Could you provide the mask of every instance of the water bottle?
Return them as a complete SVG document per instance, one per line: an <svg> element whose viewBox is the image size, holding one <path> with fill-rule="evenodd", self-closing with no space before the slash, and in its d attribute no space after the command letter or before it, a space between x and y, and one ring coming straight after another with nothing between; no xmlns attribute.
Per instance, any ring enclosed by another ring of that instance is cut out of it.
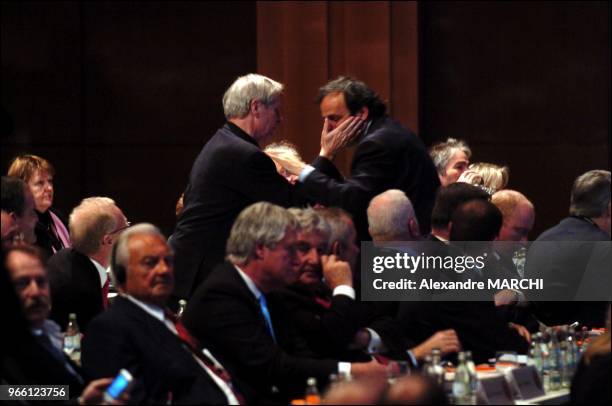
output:
<svg viewBox="0 0 612 406"><path fill-rule="evenodd" d="M549 361L550 363L550 389L554 391L561 389L561 373L562 367L561 362L559 342L558 341L556 332L549 328L547 332L548 332L550 339Z"/></svg>
<svg viewBox="0 0 612 406"><path fill-rule="evenodd" d="M475 401L480 388L480 385L475 365L473 361L471 351L466 351L465 353L466 361L466 365L469 371L470 375L470 383L472 394Z"/></svg>
<svg viewBox="0 0 612 406"><path fill-rule="evenodd" d="M542 380L543 369L542 371L542 351L540 342L542 338L541 333L537 333L533 336L530 348L529 356L533 360L535 367L539 375Z"/></svg>
<svg viewBox="0 0 612 406"><path fill-rule="evenodd" d="M443 387L445 378L444 368L441 365L441 352L439 348L433 348L432 353L431 360L432 358L431 367L431 378L441 387Z"/></svg>
<svg viewBox="0 0 612 406"><path fill-rule="evenodd" d="M75 313L69 313L69 320L64 338L63 347L64 352L78 365L80 365L81 357L81 337L80 332Z"/></svg>
<svg viewBox="0 0 612 406"><path fill-rule="evenodd" d="M305 393L305 400L307 405L319 405L321 401L320 395L317 386L317 381L315 377L311 377L307 379L307 385Z"/></svg>
<svg viewBox="0 0 612 406"><path fill-rule="evenodd" d="M472 386L470 374L466 361L466 354L463 352L459 352L458 357L458 361L459 363L455 371L455 377L452 385L452 389L454 404L461 405L466 405L475 404L475 395L472 391Z"/></svg>

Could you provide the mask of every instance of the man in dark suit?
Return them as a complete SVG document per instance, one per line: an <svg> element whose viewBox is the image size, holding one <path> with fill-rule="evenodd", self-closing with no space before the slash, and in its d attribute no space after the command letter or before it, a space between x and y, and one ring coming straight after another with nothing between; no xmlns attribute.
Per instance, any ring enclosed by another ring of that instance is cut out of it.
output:
<svg viewBox="0 0 612 406"><path fill-rule="evenodd" d="M180 322L164 307L173 290L173 255L164 237L157 228L149 224L139 224L123 232L114 247L111 267L116 283L122 294L108 310L91 321L83 346L83 366L92 377L114 375L122 368L128 369L136 380L131 395L133 403L152 404L239 404L240 397L228 373L214 357L188 334Z"/></svg>
<svg viewBox="0 0 612 406"><path fill-rule="evenodd" d="M43 253L39 248L25 245L10 247L3 255L2 268L6 266L7 273L2 269L2 292L3 304L10 306L1 310L13 313L3 319L15 321L10 323L0 355L0 377L3 384L24 385L68 385L69 391L68 396L80 404L101 404L104 392L113 379L107 377L90 382L87 386L81 370L62 350L62 336L59 326L53 321L48 319L51 303L47 273L44 264ZM16 303L12 300L16 292L21 306L21 314L15 314Z"/></svg>
<svg viewBox="0 0 612 406"><path fill-rule="evenodd" d="M531 297L535 304L536 315L546 324L568 324L577 321L591 327L601 327L605 325L607 303L599 301L573 301L582 284L586 285L597 284L597 280L584 280L585 272L593 259L597 262L597 257L600 253L598 248L606 248L604 244L598 246L597 242L610 241L610 198L611 176L609 171L593 170L580 175L574 182L571 193L569 216L553 227L543 232L531 246L527 257L525 273L527 278L543 278L545 290L542 295ZM609 258L608 265L603 268L609 274Z"/></svg>
<svg viewBox="0 0 612 406"><path fill-rule="evenodd" d="M320 154L310 166L290 160L280 162L288 171L297 175L307 197L326 206L342 207L353 216L359 241L371 240L368 232L366 210L371 198L388 189L400 189L412 200L423 235L430 232L430 218L436 191L440 184L436 169L422 141L412 132L386 115L386 106L377 94L362 82L348 77L340 77L321 87L318 98L321 114L324 119ZM357 143L349 178L344 179L333 163L336 153L353 142ZM356 133L359 139L344 138L331 133L345 124L350 133L352 122L363 122L362 130Z"/></svg>
<svg viewBox="0 0 612 406"><path fill-rule="evenodd" d="M257 201L267 201L286 207L297 204L299 200L293 186L278 173L273 162L260 148L259 144L270 137L281 120L281 96L283 85L262 75L250 74L237 79L226 92L223 98L223 107L227 122L206 144L194 162L184 196L184 208L178 220L171 242L176 254L176 298L188 298L214 267L224 259L225 245L233 222L242 209Z"/></svg>
<svg viewBox="0 0 612 406"><path fill-rule="evenodd" d="M198 289L188 304L184 317L186 325L195 337L208 344L213 351L225 357L226 361L236 369L238 379L248 385L244 392L248 399L263 402L278 402L286 404L291 398L303 396L306 380L310 377L315 377L320 385L325 385L331 373L345 372L358 376L368 372L384 375L386 368L376 362L347 364L330 359L314 359L314 353L307 348L303 339L297 335L292 322L292 316L272 292L279 290L297 280L299 273L296 252L296 234L298 225L294 217L284 208L265 202L261 202L250 206L241 212L233 226L227 245L227 262L218 267Z"/></svg>
<svg viewBox="0 0 612 406"><path fill-rule="evenodd" d="M129 223L121 210L112 199L104 197L91 197L83 200L72 212L70 216L69 225L72 242L72 247L63 249L52 256L48 264L53 306L50 317L61 326L67 326L69 313L75 313L81 330L85 332L90 321L107 307L110 281L106 271L108 267L112 246L120 231L126 228Z"/></svg>

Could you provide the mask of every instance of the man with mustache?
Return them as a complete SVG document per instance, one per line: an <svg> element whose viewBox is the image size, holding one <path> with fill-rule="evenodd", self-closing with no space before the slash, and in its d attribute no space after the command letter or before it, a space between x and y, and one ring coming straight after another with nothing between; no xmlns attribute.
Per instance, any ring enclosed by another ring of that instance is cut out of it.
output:
<svg viewBox="0 0 612 406"><path fill-rule="evenodd" d="M113 379L107 377L90 382L87 386L79 368L62 352L62 334L58 325L48 318L51 306L49 283L40 248L24 245L10 247L6 252L4 264L17 295L21 303L22 311L31 334L23 336L19 346L8 353L2 364L2 375L6 382L13 384L69 385L69 395L77 400L79 404L101 404L104 392Z"/></svg>
<svg viewBox="0 0 612 406"><path fill-rule="evenodd" d="M115 244L111 257L111 266L113 278L121 296L117 297L111 307L91 321L83 345L83 365L88 374L95 377L114 375L122 368L127 368L136 379L130 397L134 403L151 404L241 404L241 397L234 387L230 375L212 355L190 336L176 316L167 309L166 304L174 288L173 253L160 231L152 224L139 224L124 230Z"/></svg>

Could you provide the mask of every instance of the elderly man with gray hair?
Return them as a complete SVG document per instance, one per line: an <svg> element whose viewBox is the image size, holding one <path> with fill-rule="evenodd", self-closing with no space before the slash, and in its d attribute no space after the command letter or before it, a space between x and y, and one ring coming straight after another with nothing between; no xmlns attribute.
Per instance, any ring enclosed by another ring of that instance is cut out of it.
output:
<svg viewBox="0 0 612 406"><path fill-rule="evenodd" d="M429 152L437 171L442 186L446 186L457 181L462 173L468 169L469 163L472 153L466 142L452 138L448 138L445 142L441 142L434 145L430 148Z"/></svg>
<svg viewBox="0 0 612 406"><path fill-rule="evenodd" d="M277 172L274 162L261 150L260 145L271 137L281 120L281 95L285 86L267 77L256 74L248 74L237 79L224 94L222 102L227 122L208 141L193 164L184 196L184 209L178 219L171 243L176 253L176 283L174 300L189 298L200 283L205 279L212 269L224 259L225 245L234 221L242 209L255 202L266 201L285 207L299 204L301 200L292 186Z"/></svg>
<svg viewBox="0 0 612 406"><path fill-rule="evenodd" d="M326 384L330 374L347 373L357 376L370 373L384 375L387 367L373 361L365 363L347 363L332 359L322 359L310 350L301 336L297 334L293 319L294 315L288 310L283 301L275 292L297 281L300 276L298 250L306 248L297 240L300 227L294 215L284 208L265 202L259 202L248 207L241 212L233 226L227 245L227 261L217 267L198 289L190 301L184 315L185 325L196 338L209 344L211 349L235 369L238 382L244 382L243 392L248 402L267 404L287 404L290 400L303 395L308 377L315 377L321 387ZM324 239L309 250L322 250L328 243Z"/></svg>
<svg viewBox="0 0 612 406"><path fill-rule="evenodd" d="M581 175L574 181L570 198L569 217L564 218L560 223L542 233L533 244L528 253L525 271L525 278L544 278L547 296L558 301L537 301L536 306L536 314L540 320L547 324L568 324L576 321L591 327L601 327L605 326L607 303L599 301L576 301L576 295L585 285L604 286L609 293L609 284L604 281L610 280L609 263L609 245L597 244L598 241L609 241L611 230L611 172L603 170L591 170ZM606 267L598 267L597 271L603 271L596 279L586 277L593 260L597 261L597 252L599 248L607 249ZM590 300L594 300L595 291L591 291Z"/></svg>
<svg viewBox="0 0 612 406"><path fill-rule="evenodd" d="M106 270L109 265L109 259L113 244L121 231L127 227L129 223L121 210L112 199L105 197L91 197L85 199L72 211L69 221L69 227L73 245L54 254L49 261L48 265L53 305L51 318L64 328L68 324L69 313L75 313L80 327L85 332L91 319L104 310L108 305L107 297L110 283Z"/></svg>
<svg viewBox="0 0 612 406"><path fill-rule="evenodd" d="M396 189L390 189L378 195L371 200L367 212L368 218L369 232L374 241L411 241L419 239L419 227L412 204L410 200L403 191Z"/></svg>

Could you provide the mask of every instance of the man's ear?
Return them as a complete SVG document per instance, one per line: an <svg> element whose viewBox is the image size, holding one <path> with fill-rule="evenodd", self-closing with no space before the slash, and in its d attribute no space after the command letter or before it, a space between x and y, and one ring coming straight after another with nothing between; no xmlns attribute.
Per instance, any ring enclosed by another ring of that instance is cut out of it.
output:
<svg viewBox="0 0 612 406"><path fill-rule="evenodd" d="M356 115L358 117L365 121L366 120L369 118L369 110L367 106L363 106Z"/></svg>
<svg viewBox="0 0 612 406"><path fill-rule="evenodd" d="M250 113L254 116L259 117L259 113L261 108L261 101L255 99L250 101Z"/></svg>
<svg viewBox="0 0 612 406"><path fill-rule="evenodd" d="M264 245L260 244L258 244L255 249L254 258L255 259L262 259L264 255L266 247Z"/></svg>
<svg viewBox="0 0 612 406"><path fill-rule="evenodd" d="M414 237L419 237L420 235L420 230L417 222L414 218L410 218L408 222L408 228L411 236Z"/></svg>
<svg viewBox="0 0 612 406"><path fill-rule="evenodd" d="M102 238L102 245L111 245L111 247L113 243L113 239L111 235L109 234L104 234Z"/></svg>

